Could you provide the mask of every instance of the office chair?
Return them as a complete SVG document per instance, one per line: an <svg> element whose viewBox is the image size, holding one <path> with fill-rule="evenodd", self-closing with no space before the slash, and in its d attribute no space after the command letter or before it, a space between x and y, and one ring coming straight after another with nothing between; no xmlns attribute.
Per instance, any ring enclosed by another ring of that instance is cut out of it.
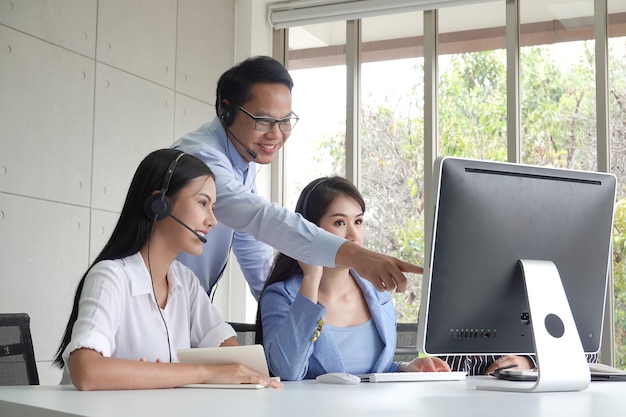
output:
<svg viewBox="0 0 626 417"><path fill-rule="evenodd" d="M39 385L39 381L30 329L30 318L28 314L22 313L14 314L0 314L0 385L4 386L15 385Z"/></svg>
<svg viewBox="0 0 626 417"><path fill-rule="evenodd" d="M394 361L410 361L418 356L417 343L417 323L397 323L397 342L394 357Z"/></svg>
<svg viewBox="0 0 626 417"><path fill-rule="evenodd" d="M251 345L255 344L256 324L252 323L228 322L233 328L236 331L237 335L236 337L239 344L242 345Z"/></svg>

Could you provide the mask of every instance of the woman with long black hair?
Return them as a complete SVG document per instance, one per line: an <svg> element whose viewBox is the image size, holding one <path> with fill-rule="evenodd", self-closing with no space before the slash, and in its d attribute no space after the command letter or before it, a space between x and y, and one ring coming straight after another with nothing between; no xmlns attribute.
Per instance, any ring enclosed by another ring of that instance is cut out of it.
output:
<svg viewBox="0 0 626 417"><path fill-rule="evenodd" d="M109 241L79 282L71 314L54 363L65 370L62 383L72 383L80 390L167 388L196 383L250 383L279 387L280 383L257 373L241 365L207 366L178 363L176 353L180 348L229 346L237 345L234 329L222 320L193 272L175 259L180 252L197 255L202 253L205 236L217 223L213 211L216 201L215 177L210 169L197 158L174 149L162 149L150 153L140 164L132 180L120 217Z"/></svg>

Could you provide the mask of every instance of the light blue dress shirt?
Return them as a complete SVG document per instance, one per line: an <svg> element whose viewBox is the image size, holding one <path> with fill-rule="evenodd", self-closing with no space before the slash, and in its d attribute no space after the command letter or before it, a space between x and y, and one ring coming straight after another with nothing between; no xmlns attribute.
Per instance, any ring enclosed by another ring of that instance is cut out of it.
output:
<svg viewBox="0 0 626 417"><path fill-rule="evenodd" d="M297 214L257 195L255 181L257 163L246 162L231 143L219 119L215 119L181 138L171 146L197 157L206 163L216 175L217 203L214 212L219 223L206 237L207 241L201 255L195 256L184 253L177 258L197 275L206 291L210 292L221 276L226 264L232 247L253 295L258 299L270 269L273 258L273 248L294 258L312 264L334 267L336 254L344 240L317 227Z"/></svg>
<svg viewBox="0 0 626 417"><path fill-rule="evenodd" d="M350 372L341 358L353 354L348 351L340 351L332 332L323 327L318 338L312 340L319 325L319 320L325 316L326 310L322 305L314 303L299 293L303 277L300 273L285 281L272 284L265 289L260 301L261 317L263 328L263 343L270 372L284 380L312 379L321 374L332 372ZM373 323L382 343L382 349L368 372L397 372L399 362L393 362L397 340L396 325L396 315L390 292L378 292L372 284L351 271L362 291L369 309Z"/></svg>

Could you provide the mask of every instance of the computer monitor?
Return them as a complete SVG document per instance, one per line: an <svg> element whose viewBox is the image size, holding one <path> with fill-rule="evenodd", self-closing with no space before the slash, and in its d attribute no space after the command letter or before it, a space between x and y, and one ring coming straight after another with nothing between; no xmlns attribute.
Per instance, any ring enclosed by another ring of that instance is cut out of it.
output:
<svg viewBox="0 0 626 417"><path fill-rule="evenodd" d="M418 349L429 355L536 354L540 373L555 366L562 370L561 362L576 361L581 373L584 352L598 352L600 345L609 267L616 180L612 174L579 171L448 157L437 158L434 169L435 209L431 243L426 259L418 328ZM544 372L544 382L553 377ZM557 386L555 390L573 390ZM532 390L543 390L535 385Z"/></svg>

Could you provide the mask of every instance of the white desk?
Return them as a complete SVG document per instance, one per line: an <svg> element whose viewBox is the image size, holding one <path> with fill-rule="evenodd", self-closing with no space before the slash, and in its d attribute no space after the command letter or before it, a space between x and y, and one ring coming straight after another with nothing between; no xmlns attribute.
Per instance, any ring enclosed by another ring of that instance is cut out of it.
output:
<svg viewBox="0 0 626 417"><path fill-rule="evenodd" d="M588 390L577 392L532 393L517 393L482 391L472 388L481 377L470 377L467 381L439 382L363 383L353 386L318 384L312 381L298 382L286 382L283 389L240 390L198 389L181 388L176 389L125 391L80 392L69 386L40 386L0 387L0 417L29 416L67 416L122 417L128 416L173 417L193 415L222 416L276 417L287 416L305 417L312 416L371 416L380 417L397 416L458 417L462 416L533 417L550 416L584 417L626 416L626 382L592 382Z"/></svg>

